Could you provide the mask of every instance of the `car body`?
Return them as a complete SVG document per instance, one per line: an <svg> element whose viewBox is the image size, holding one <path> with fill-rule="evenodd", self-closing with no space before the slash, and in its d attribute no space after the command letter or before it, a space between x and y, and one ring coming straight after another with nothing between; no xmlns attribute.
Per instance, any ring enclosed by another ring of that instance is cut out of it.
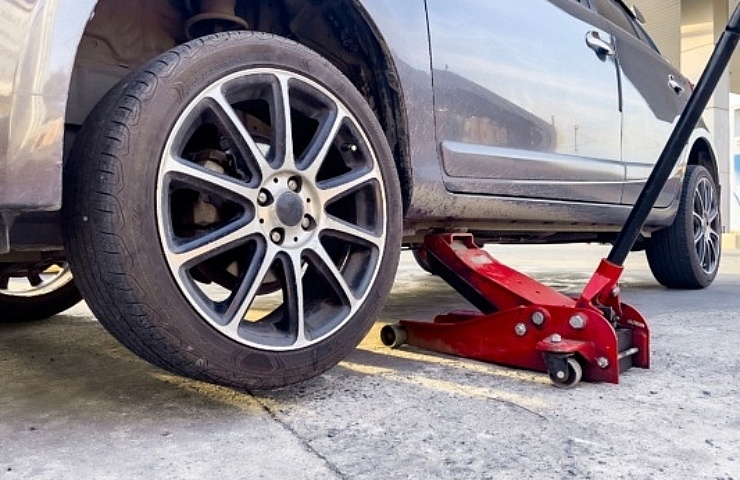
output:
<svg viewBox="0 0 740 480"><path fill-rule="evenodd" d="M356 282L372 284L395 264L384 260L403 244L418 245L426 233L469 230L482 242L611 242L625 221L693 87L659 53L633 12L615 0L533 0L528 2L416 0L330 0L310 2L299 0L138 0L120 3L113 0L0 1L3 58L0 64L0 262L11 277L45 270L49 264L70 265L76 276L87 270L82 289L86 300L94 282L115 282L93 264L67 258L74 233L61 233L73 217L88 218L62 199L83 180L75 176L72 149L79 132L96 128L85 124L109 120L89 112L143 65L201 35L226 30L254 30L290 40L312 50L346 78L363 97L385 137L399 191L399 245L380 249L373 276ZM709 259L699 286L711 283L719 261L719 221L716 205L717 165L709 131L699 124L645 226L640 245L649 247L654 232L671 231L682 212L688 165L704 169L712 204L700 211ZM260 191L265 197L234 209L259 210L275 201L275 212L267 213L282 247L284 234L295 231L296 244L302 234L289 212L301 187L270 190L265 183ZM341 87L336 91L302 71L303 67L274 66L266 59L260 75L281 78L298 71L292 80L344 112ZM230 381L210 374L208 368L173 367L179 372L221 383L241 385L280 385L315 375L341 358L335 355L308 373L277 375L281 380ZM126 309L104 313L104 305L117 300L100 298L94 310L113 334ZM186 301L201 318L209 318L208 307L189 297L189 281L177 279L172 291L186 292ZM274 154L276 145L267 133L264 147L257 139L251 154L264 160ZM670 285L672 259L663 250L652 254ZM178 215L171 213L157 219L160 240L179 228L166 225ZM302 99L303 116L319 118L326 112ZM273 180L301 185L309 181L277 172ZM368 195L371 202L387 202L393 192L382 190ZM389 225L391 208L377 208L378 224ZM130 262L142 262L132 244L125 248ZM363 114L351 113L356 130L364 130ZM372 132L356 135L378 151ZM200 167L224 170L209 159L197 162ZM190 214L203 220L205 199ZM156 189L161 190L169 167L162 167ZM318 218L323 212L302 207L301 214ZM383 166L377 180L386 183L391 173ZM85 201L83 194L69 193L82 209ZM166 199L150 207L176 209ZM242 95L242 103L271 101ZM166 368L171 363L137 353ZM315 227L315 218L307 218L304 233ZM119 175L117 164L106 167L111 175ZM248 347L260 349L260 341L246 341ZM188 89L184 80L170 87ZM345 110L355 112L351 98ZM174 255L165 255L171 268ZM219 52L213 39L212 56ZM266 350L284 351L270 344Z"/></svg>

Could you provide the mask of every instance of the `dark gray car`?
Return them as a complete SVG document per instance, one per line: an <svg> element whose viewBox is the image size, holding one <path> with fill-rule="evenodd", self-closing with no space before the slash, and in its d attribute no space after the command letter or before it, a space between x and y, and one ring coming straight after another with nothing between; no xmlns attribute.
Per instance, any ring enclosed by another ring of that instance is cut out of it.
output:
<svg viewBox="0 0 740 480"><path fill-rule="evenodd" d="M688 81L663 59L632 11L616 0L313 0L1 0L0 5L0 313L5 321L43 318L73 305L82 295L102 324L128 348L160 367L192 377L236 387L276 387L315 376L341 360L365 335L390 290L402 245L418 246L427 233L466 230L485 242L611 242L625 220L692 88ZM699 125L639 240L658 281L671 288L702 288L715 278L720 256L717 167L709 133Z"/></svg>

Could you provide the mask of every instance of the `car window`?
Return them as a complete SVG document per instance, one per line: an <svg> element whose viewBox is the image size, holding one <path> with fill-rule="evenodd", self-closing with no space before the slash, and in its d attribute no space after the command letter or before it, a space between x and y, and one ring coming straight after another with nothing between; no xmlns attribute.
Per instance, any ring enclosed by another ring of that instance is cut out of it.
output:
<svg viewBox="0 0 740 480"><path fill-rule="evenodd" d="M657 53L660 54L660 51L657 46L644 28L638 22L633 22L638 34L639 38L644 41L647 45Z"/></svg>
<svg viewBox="0 0 740 480"><path fill-rule="evenodd" d="M639 38L637 32L634 27L634 24L622 7L618 5L611 0L590 0L596 7L598 13L613 23L627 32Z"/></svg>
<svg viewBox="0 0 740 480"><path fill-rule="evenodd" d="M660 54L659 50L644 28L636 21L631 18L629 13L624 9L626 8L622 2L616 2L612 0L590 0L594 4L600 14L604 17L630 34L638 38L656 53Z"/></svg>

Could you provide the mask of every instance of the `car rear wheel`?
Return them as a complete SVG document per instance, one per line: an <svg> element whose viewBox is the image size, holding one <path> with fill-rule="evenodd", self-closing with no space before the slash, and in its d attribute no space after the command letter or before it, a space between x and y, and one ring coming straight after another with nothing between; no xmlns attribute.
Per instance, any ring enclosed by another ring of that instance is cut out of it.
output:
<svg viewBox="0 0 740 480"><path fill-rule="evenodd" d="M23 321L42 320L67 310L79 302L82 298L74 282L69 266L66 262L44 263L29 265L23 265L0 274L0 318L4 321Z"/></svg>
<svg viewBox="0 0 740 480"><path fill-rule="evenodd" d="M225 385L250 388L278 387L315 376L340 361L367 334L391 287L400 253L401 203L398 181L387 141L367 103L344 76L316 53L280 37L246 32L230 32L197 39L166 53L120 84L96 107L79 136L65 172L65 235L72 265L86 299L103 325L136 354L174 372Z"/></svg>
<svg viewBox="0 0 740 480"><path fill-rule="evenodd" d="M718 272L721 254L721 234L722 230L719 206L719 196L715 180L704 166L689 165L686 173L678 212L673 224L667 228L654 233L647 244L646 252L650 267L656 279L663 285L670 288L689 289L704 288L711 284Z"/></svg>

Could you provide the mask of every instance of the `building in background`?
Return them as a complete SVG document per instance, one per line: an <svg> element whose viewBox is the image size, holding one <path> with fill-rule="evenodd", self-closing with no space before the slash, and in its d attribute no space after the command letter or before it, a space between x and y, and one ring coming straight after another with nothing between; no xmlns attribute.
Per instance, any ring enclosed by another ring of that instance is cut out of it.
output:
<svg viewBox="0 0 740 480"><path fill-rule="evenodd" d="M711 54L716 40L724 29L731 14L739 0L632 0L634 4L642 11L647 21L646 27L660 49L662 54L681 70L692 82L697 82ZM713 135L717 153L722 191L722 211L725 234L725 246L740 248L740 94L740 71L740 53L736 53L729 69L721 81L705 113L704 118Z"/></svg>

